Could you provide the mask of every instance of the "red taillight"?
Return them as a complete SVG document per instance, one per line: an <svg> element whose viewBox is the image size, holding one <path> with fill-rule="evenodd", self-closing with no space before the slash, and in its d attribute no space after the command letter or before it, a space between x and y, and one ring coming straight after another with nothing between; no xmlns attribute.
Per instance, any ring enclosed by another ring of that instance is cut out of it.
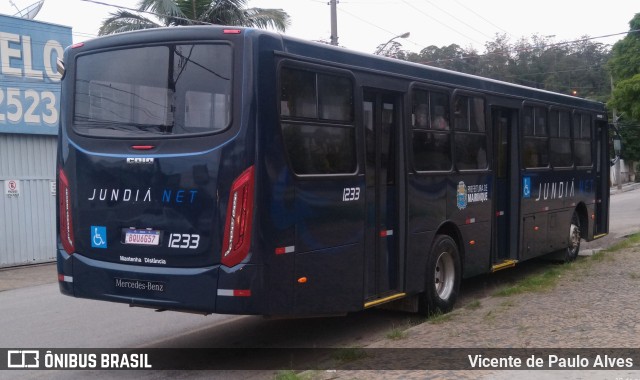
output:
<svg viewBox="0 0 640 380"><path fill-rule="evenodd" d="M73 230L71 200L70 189L69 182L63 169L59 169L58 194L60 236L61 242L65 251L69 254L74 254L74 241Z"/></svg>
<svg viewBox="0 0 640 380"><path fill-rule="evenodd" d="M155 146L151 145L134 145L130 147L135 150L151 150L155 148Z"/></svg>
<svg viewBox="0 0 640 380"><path fill-rule="evenodd" d="M245 170L233 183L228 204L223 243L221 262L224 266L231 267L237 265L245 259L249 252L251 241L251 236L253 205L254 183L254 165Z"/></svg>

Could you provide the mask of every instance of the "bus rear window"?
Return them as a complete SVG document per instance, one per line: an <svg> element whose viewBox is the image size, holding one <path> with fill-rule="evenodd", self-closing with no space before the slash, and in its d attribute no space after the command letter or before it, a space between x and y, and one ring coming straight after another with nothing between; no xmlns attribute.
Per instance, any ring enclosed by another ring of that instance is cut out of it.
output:
<svg viewBox="0 0 640 380"><path fill-rule="evenodd" d="M140 47L100 52L78 57L75 84L74 126L77 132L94 136L141 137L152 137L160 135L177 135L218 132L226 128L230 122L231 99L232 51L229 45L203 44L188 45L171 45Z"/></svg>

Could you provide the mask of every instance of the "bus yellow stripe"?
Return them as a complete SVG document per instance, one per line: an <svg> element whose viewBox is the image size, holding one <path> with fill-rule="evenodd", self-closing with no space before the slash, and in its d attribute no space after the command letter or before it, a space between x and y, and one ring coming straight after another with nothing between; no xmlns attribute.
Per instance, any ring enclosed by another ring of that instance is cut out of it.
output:
<svg viewBox="0 0 640 380"><path fill-rule="evenodd" d="M602 233L604 234L600 234L593 237L594 240L597 239L601 238L608 235L608 233Z"/></svg>
<svg viewBox="0 0 640 380"><path fill-rule="evenodd" d="M398 299L406 297L406 293L399 293L387 297L368 302L364 304L364 308L368 308L372 307L388 302Z"/></svg>
<svg viewBox="0 0 640 380"><path fill-rule="evenodd" d="M514 267L518 261L516 260L506 260L501 263L494 265L493 265L491 270L492 272L496 272L496 271L512 267Z"/></svg>

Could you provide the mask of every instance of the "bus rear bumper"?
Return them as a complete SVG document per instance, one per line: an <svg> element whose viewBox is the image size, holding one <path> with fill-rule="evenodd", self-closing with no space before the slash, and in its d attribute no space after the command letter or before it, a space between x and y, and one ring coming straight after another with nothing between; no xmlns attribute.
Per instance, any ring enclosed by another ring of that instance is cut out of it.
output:
<svg viewBox="0 0 640 380"><path fill-rule="evenodd" d="M262 298L258 293L261 267L256 265L246 265L239 270L231 271L218 265L200 268L177 268L142 266L94 260L80 254L69 255L62 250L58 250L58 277L60 290L63 294L76 297L108 301L163 310L170 310L201 313L252 314L259 313L259 305L257 301Z"/></svg>

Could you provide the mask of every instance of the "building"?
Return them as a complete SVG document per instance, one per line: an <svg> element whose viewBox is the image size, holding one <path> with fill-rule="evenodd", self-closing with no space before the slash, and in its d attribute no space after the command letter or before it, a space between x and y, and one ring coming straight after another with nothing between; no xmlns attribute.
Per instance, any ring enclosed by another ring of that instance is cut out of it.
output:
<svg viewBox="0 0 640 380"><path fill-rule="evenodd" d="M56 71L56 60L62 57L64 48L72 43L71 27L8 16L0 15L0 189L2 193L0 197L0 267L55 260L56 234L55 205L56 185L55 178L56 144L59 125L60 84L61 75Z"/></svg>

